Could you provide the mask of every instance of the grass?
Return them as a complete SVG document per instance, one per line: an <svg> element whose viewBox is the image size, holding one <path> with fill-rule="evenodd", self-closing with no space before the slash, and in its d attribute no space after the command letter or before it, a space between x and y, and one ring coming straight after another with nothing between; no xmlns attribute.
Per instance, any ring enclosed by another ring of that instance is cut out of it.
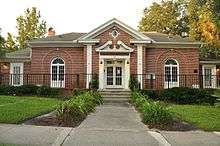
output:
<svg viewBox="0 0 220 146"><path fill-rule="evenodd" d="M0 123L17 124L21 123L24 121L32 118L49 112L53 110L60 101L57 99L48 98L30 97L26 97L6 96L0 96Z"/></svg>
<svg viewBox="0 0 220 146"><path fill-rule="evenodd" d="M179 118L201 129L208 131L220 131L220 107L209 106L195 105L172 105L170 110Z"/></svg>

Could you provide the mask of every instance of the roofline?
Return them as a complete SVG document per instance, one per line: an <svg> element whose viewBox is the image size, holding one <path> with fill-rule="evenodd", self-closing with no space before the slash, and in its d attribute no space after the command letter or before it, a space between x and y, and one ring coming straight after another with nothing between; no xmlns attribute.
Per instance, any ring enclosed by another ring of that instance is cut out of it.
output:
<svg viewBox="0 0 220 146"><path fill-rule="evenodd" d="M115 18L114 18L110 20L105 23L94 29L88 33L80 37L79 40L87 39L88 38L100 31L110 25L114 23L118 24L123 27L130 31L130 32L134 34L140 38L144 40L150 40L154 41L152 39L141 33L131 27L126 24Z"/></svg>
<svg viewBox="0 0 220 146"><path fill-rule="evenodd" d="M145 44L143 45L147 48L168 48L173 49L171 48L175 49L190 48L196 48L196 49L200 48L201 45L199 44L186 43L182 43L180 42L178 43L157 43Z"/></svg>

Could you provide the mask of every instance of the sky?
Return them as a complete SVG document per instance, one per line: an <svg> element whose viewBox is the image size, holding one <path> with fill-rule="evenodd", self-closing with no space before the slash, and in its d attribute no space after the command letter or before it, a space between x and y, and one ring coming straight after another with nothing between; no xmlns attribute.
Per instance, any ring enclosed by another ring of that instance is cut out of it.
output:
<svg viewBox="0 0 220 146"><path fill-rule="evenodd" d="M0 26L2 29L2 36L6 37L7 31L15 35L17 34L16 29L16 17L23 14L27 8L36 7L41 13L42 19L46 20L48 27L52 27L56 30L56 34L60 34L72 32L88 32L109 20L113 18L117 18L130 26L137 29L138 23L143 15L144 8L150 6L153 2L161 0L1 0L0 11Z"/></svg>

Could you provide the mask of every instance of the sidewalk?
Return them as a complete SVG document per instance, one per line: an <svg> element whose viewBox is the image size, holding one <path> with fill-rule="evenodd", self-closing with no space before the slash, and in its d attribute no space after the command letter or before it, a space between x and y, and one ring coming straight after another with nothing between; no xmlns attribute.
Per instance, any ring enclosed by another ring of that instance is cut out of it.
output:
<svg viewBox="0 0 220 146"><path fill-rule="evenodd" d="M46 126L18 125L6 124L0 124L0 144L14 144L24 146L24 145L31 146L35 145L44 146L57 146L61 145L66 146L134 146L171 146L197 146L195 145L204 146L220 146L220 133L198 131L180 132L161 131L157 132L148 129L140 120L139 114L131 107L127 106L120 106L104 105L97 108L96 112L88 116L86 120L77 128L52 127Z"/></svg>

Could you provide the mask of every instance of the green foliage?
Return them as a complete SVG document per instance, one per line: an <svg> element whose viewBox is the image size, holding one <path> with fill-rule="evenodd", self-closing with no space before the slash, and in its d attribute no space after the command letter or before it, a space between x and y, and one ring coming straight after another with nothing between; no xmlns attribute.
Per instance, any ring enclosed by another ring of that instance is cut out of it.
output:
<svg viewBox="0 0 220 146"><path fill-rule="evenodd" d="M92 81L90 83L90 88L93 90L97 90L99 88L99 84L98 79L92 79Z"/></svg>
<svg viewBox="0 0 220 146"><path fill-rule="evenodd" d="M182 21L186 19L184 18L179 19L181 14L180 13L178 8L180 7L180 4L172 1L163 1L159 4L160 3L153 3L153 5L149 7L151 8L146 8L144 11L144 15L142 19L139 24L139 29L144 32L147 31L156 31L161 33L172 34L176 35L176 34L180 35L183 30L187 30L186 26L182 25Z"/></svg>
<svg viewBox="0 0 220 146"><path fill-rule="evenodd" d="M60 121L66 124L74 123L77 124L83 120L90 112L94 112L95 110L95 106L103 103L103 100L100 94L98 94L98 92L93 91L89 91L74 97L67 101L66 101L58 106L56 110L57 112L57 116Z"/></svg>
<svg viewBox="0 0 220 146"><path fill-rule="evenodd" d="M149 124L151 126L162 124L168 124L172 122L173 120L173 118L171 112L170 113L169 109L162 105L158 102L154 102L149 100L147 96L144 96L141 92L137 92L137 91L132 93L132 102L139 111L141 112L142 116L142 120L145 124Z"/></svg>
<svg viewBox="0 0 220 146"><path fill-rule="evenodd" d="M137 78L134 76L130 76L129 85L130 90L133 91L140 89L139 88L139 84Z"/></svg>
<svg viewBox="0 0 220 146"><path fill-rule="evenodd" d="M58 97L60 94L60 90L62 89L58 88L53 88L46 86L40 86L39 88L38 86L37 93L38 96L51 97Z"/></svg>
<svg viewBox="0 0 220 146"><path fill-rule="evenodd" d="M16 39L11 33L7 33L7 37L5 43L5 47L7 48L7 52L12 52L18 50L18 46L16 40Z"/></svg>
<svg viewBox="0 0 220 146"><path fill-rule="evenodd" d="M215 58L220 58L220 36L219 38L220 32L220 16L219 12L220 4L219 0L177 0L175 1L169 0L167 1L163 1L160 3L155 3L150 7L145 9L143 17L139 24L139 29L142 31L155 31L163 33L178 35L182 32L186 32L190 38L196 41L200 41L205 43L201 49L200 54L202 57ZM180 12L185 12L185 14L183 13Z"/></svg>
<svg viewBox="0 0 220 146"><path fill-rule="evenodd" d="M160 92L156 90L141 90L141 93L147 96L151 99L155 100L159 99L159 96Z"/></svg>
<svg viewBox="0 0 220 146"><path fill-rule="evenodd" d="M181 104L198 104L209 103L210 105L214 105L215 101L216 101L216 97L212 96L213 95L213 91L211 90L198 89L186 88L170 88L172 89L167 89L161 92L159 99L162 100L176 103Z"/></svg>
<svg viewBox="0 0 220 146"><path fill-rule="evenodd" d="M58 97L60 94L60 89L52 88L44 86L39 87L34 85L29 85L15 86L3 85L1 86L0 87L0 95L16 95L20 96L27 95L35 95L47 97Z"/></svg>
<svg viewBox="0 0 220 146"><path fill-rule="evenodd" d="M10 52L11 51L19 49L23 49L27 48L27 42L36 38L39 38L44 37L44 36L46 32L46 21L42 20L41 19L40 11L38 11L36 7L32 7L25 10L24 15L21 15L17 17L16 22L17 20L17 25L16 27L18 32L18 36L16 36L16 37L9 33L8 34L6 42L7 49L8 47Z"/></svg>

